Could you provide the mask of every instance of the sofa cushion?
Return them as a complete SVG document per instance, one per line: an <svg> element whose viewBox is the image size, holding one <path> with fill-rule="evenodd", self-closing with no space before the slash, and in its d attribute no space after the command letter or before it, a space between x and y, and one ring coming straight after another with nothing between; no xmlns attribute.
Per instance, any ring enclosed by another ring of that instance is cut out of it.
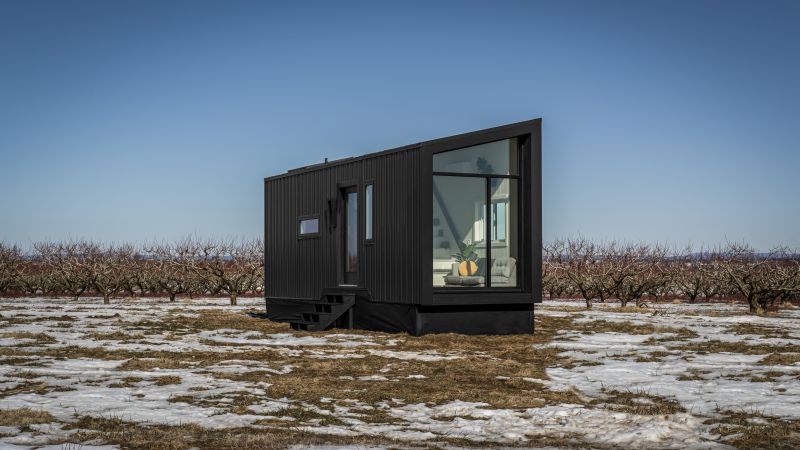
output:
<svg viewBox="0 0 800 450"><path fill-rule="evenodd" d="M493 260L491 271L491 275L496 276L502 276L506 278L511 278L512 273L516 263L515 259L511 257L507 258L498 258Z"/></svg>
<svg viewBox="0 0 800 450"><path fill-rule="evenodd" d="M465 276L447 275L443 277L447 285L467 286L476 286L480 284L484 281L483 277L477 276Z"/></svg>

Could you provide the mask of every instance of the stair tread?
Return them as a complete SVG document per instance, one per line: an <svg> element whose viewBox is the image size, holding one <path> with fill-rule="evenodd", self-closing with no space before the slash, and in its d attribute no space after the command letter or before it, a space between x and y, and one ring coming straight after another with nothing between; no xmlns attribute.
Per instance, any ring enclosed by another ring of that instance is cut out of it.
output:
<svg viewBox="0 0 800 450"><path fill-rule="evenodd" d="M298 303L298 313L300 317L288 321L293 329L297 330L314 331L319 331L327 329L336 324L338 320L347 314L354 305L359 294L367 289L361 288L342 287L344 288L331 288L323 290L319 300L304 300Z"/></svg>

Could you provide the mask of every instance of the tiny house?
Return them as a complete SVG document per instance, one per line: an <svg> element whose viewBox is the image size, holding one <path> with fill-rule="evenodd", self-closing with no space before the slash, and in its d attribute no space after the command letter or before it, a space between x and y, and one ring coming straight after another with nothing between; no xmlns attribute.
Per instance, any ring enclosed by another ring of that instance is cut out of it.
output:
<svg viewBox="0 0 800 450"><path fill-rule="evenodd" d="M420 334L446 332L473 334L533 333L533 305L541 300L541 118L429 141L360 156L295 169L264 179L265 223L265 297L267 318L290 323L294 329L315 331L335 327Z"/></svg>

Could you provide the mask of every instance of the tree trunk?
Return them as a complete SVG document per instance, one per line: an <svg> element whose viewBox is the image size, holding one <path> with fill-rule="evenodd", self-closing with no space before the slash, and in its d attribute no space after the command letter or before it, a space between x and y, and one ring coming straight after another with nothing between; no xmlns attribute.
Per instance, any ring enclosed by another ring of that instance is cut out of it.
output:
<svg viewBox="0 0 800 450"><path fill-rule="evenodd" d="M110 304L110 296L107 294L103 294L103 303L106 304Z"/></svg>
<svg viewBox="0 0 800 450"><path fill-rule="evenodd" d="M174 302L175 300L176 295L173 293L171 293L170 296L170 302Z"/></svg>
<svg viewBox="0 0 800 450"><path fill-rule="evenodd" d="M765 315L765 310L758 300L755 296L747 297L747 300L749 305L749 309L751 314L755 314L760 316Z"/></svg>
<svg viewBox="0 0 800 450"><path fill-rule="evenodd" d="M586 299L586 308L588 309L592 309L592 304L591 299Z"/></svg>
<svg viewBox="0 0 800 450"><path fill-rule="evenodd" d="M234 292L231 292L230 297L230 303L232 306L236 306L237 304L237 302L238 294Z"/></svg>

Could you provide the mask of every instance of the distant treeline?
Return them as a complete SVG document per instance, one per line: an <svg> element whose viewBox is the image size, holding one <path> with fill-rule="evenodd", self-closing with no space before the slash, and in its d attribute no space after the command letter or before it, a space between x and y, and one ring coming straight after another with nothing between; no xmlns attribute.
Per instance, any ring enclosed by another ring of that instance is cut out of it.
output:
<svg viewBox="0 0 800 450"><path fill-rule="evenodd" d="M680 298L691 301L736 298L745 300L754 314L764 314L768 307L795 299L800 295L800 256L786 248L777 248L765 253L759 253L746 244L731 243L721 247L695 251L690 246L677 252L661 245L622 243L613 241L600 243L581 238L554 241L543 247L543 292L551 298L566 297L577 297L585 299L587 308L591 308L592 301L618 300L623 307L632 302L639 306L644 305L646 299L671 299Z"/></svg>
<svg viewBox="0 0 800 450"><path fill-rule="evenodd" d="M718 248L695 251L688 247L676 252L660 245L622 243L613 241L600 243L581 238L550 242L543 247L543 293L551 298L576 297L584 299L588 308L596 301L617 300L623 307L631 303L642 307L648 299L662 300L679 298L691 301L729 298L746 300L752 313L763 314L771 306L800 298L800 257L783 247L762 254L743 244L730 244ZM0 294L36 296L53 295L79 297L84 294L102 296L106 304L115 296L168 296L173 302L177 296L226 295L234 305L239 296L263 294L263 244L261 240L222 241L187 238L176 242L138 246L130 245L105 245L89 241L40 242L33 245L32 252L23 252L16 246L0 243Z"/></svg>
<svg viewBox="0 0 800 450"><path fill-rule="evenodd" d="M76 299L85 294L102 296L106 304L112 297L121 295L134 296L168 296L172 302L177 296L226 295L234 306L239 296L263 293L263 244L261 240L204 240L187 238L177 242L137 246L129 244L107 245L85 240L35 243L31 252L23 252L17 246L0 243L0 294L36 296L57 295L70 296Z"/></svg>

